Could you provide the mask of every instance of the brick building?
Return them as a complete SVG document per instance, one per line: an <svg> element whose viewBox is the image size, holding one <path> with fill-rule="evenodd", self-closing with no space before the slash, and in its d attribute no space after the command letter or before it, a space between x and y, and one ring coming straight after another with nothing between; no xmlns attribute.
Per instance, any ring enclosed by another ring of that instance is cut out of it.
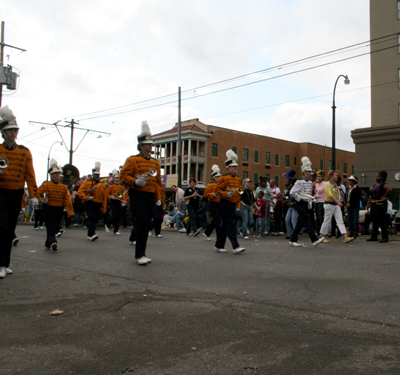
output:
<svg viewBox="0 0 400 375"><path fill-rule="evenodd" d="M301 159L304 155L309 157L315 170L327 170L331 169L331 147L309 143L298 143L219 127L205 124L196 119L181 122L182 158L182 186L187 185L189 177L196 177L199 186L205 185L210 182L211 167L214 163L220 166L221 173L225 173L226 151L230 149L234 150L238 156L238 175L242 178L250 177L256 183L260 176L267 176L268 180L276 179L278 186L283 184L283 174L291 169L296 170L296 177L301 177ZM173 182L177 172L177 153L178 125L176 124L173 128L158 134L153 135L155 157L160 163L165 175L172 178L168 179ZM354 172L355 156L354 152L336 150L336 156L337 166L347 186L347 178ZM171 183L165 187L170 187Z"/></svg>

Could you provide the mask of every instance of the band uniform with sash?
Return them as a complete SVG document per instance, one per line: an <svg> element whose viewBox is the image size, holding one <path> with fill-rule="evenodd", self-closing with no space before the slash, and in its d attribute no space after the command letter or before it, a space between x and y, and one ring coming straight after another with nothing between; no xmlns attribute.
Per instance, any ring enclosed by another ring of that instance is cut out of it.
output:
<svg viewBox="0 0 400 375"><path fill-rule="evenodd" d="M108 197L105 184L100 181L100 169L101 165L100 162L96 162L93 171L92 169L93 180L86 181L82 183L78 191L78 195L84 203L84 206L86 211L88 223L87 222L88 230L87 236L89 240L95 241L98 237L95 232L96 224L100 211L104 214L107 210L107 199Z"/></svg>
<svg viewBox="0 0 400 375"><path fill-rule="evenodd" d="M25 181L27 183L32 207L38 206L38 200L36 180L31 153L29 149L15 142L19 129L16 118L7 105L0 108L0 130L4 141L0 146L0 242L0 278L4 278L8 274L13 273L9 268L12 244L21 206L21 202L24 192Z"/></svg>
<svg viewBox="0 0 400 375"><path fill-rule="evenodd" d="M68 187L60 182L60 175L63 171L59 168L55 159L52 159L50 163L50 167L48 171L51 177L51 181L46 181L38 188L39 200L42 204L43 208L44 221L46 226L47 236L45 243L45 247L57 251L57 241L56 237L63 215L64 207L66 208L68 216L73 216L74 212L72 204L72 200L68 190Z"/></svg>
<svg viewBox="0 0 400 375"><path fill-rule="evenodd" d="M129 197L130 207L134 230L136 238L135 254L136 262L140 265L145 265L151 261L146 255L146 249L149 230L155 207L155 204L161 205L161 186L162 188L160 166L157 160L151 157L151 149L153 144L149 127L146 121L142 121L142 133L137 137L139 154L127 158L123 167L120 173L120 180L123 185L129 188ZM156 175L153 175L149 172L154 168Z"/></svg>
<svg viewBox="0 0 400 375"><path fill-rule="evenodd" d="M217 165L213 165L211 169L211 176L214 182L209 183L206 188L202 196L207 199L209 203L209 209L212 217L212 221L207 227L204 234L208 240L213 230L215 229L217 234L217 238L219 237L219 233L221 229L220 203L220 198L214 194L217 182L221 176L220 169Z"/></svg>
<svg viewBox="0 0 400 375"><path fill-rule="evenodd" d="M242 181L236 174L238 165L237 163L238 157L232 150L228 150L226 154L227 158L225 164L228 170L228 173L221 176L216 185L214 193L216 196L220 197L220 211L222 222L220 234L215 245L216 250L220 252L226 252L225 247L226 238L228 237L232 245L234 254L243 252L246 249L239 245L237 238L235 215L236 209L239 209L240 205L240 198L239 189L242 185Z"/></svg>
<svg viewBox="0 0 400 375"><path fill-rule="evenodd" d="M121 212L122 206L121 207L124 187L120 183L119 177L119 173L115 168L112 173L112 183L108 186L107 191L111 211L111 215L109 220L106 226L106 231L109 231L109 227L113 224L113 230L114 234L120 235L119 228Z"/></svg>

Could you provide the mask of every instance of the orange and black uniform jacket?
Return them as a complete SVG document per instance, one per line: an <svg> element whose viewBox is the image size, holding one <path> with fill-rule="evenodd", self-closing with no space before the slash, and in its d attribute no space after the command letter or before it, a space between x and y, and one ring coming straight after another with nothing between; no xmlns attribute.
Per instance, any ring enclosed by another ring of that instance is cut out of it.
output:
<svg viewBox="0 0 400 375"><path fill-rule="evenodd" d="M216 183L214 182L208 184L203 194L204 197L208 199L209 202L213 202L218 203L220 202L220 198L215 196L214 193L216 185Z"/></svg>
<svg viewBox="0 0 400 375"><path fill-rule="evenodd" d="M112 184L114 185L109 185L107 189L108 198L111 199L111 196L114 196L118 198L116 193L123 193L123 186L119 184ZM119 199L123 199L121 198L119 198Z"/></svg>
<svg viewBox="0 0 400 375"><path fill-rule="evenodd" d="M78 195L84 203L89 200L89 195L93 196L93 202L102 203L102 212L107 212L107 205L108 197L105 184L101 182L97 182L93 180L89 180L91 181L86 181L82 183L78 191ZM93 188L97 188L93 192L89 194L85 194L85 192Z"/></svg>
<svg viewBox="0 0 400 375"><path fill-rule="evenodd" d="M160 166L157 160L153 158L146 158L140 154L138 155L128 157L120 173L120 180L123 185L138 191L154 193L156 200L161 200L161 189L162 185L161 180L161 173ZM144 186L139 186L135 184L136 175L141 175L147 173L153 167L157 169L157 176L155 177L148 175L149 179Z"/></svg>
<svg viewBox="0 0 400 375"><path fill-rule="evenodd" d="M56 207L61 207L64 205L67 211L68 216L74 215L73 207L72 206L72 202L67 186L61 183L56 183L52 181L45 181L38 189L39 199L41 203L45 193L49 201L45 205Z"/></svg>
<svg viewBox="0 0 400 375"><path fill-rule="evenodd" d="M226 197L230 189L238 189L242 185L242 181L238 176L234 176L228 173L221 176L219 180L216 184L214 194L222 198L229 201L235 203L237 207L240 207L240 194L236 191L232 197Z"/></svg>
<svg viewBox="0 0 400 375"><path fill-rule="evenodd" d="M0 189L9 189L16 190L23 189L26 181L28 185L28 189L30 198L38 198L36 180L31 153L29 149L24 146L15 144L10 148L4 143L0 145L0 157L4 157L8 159L9 163L8 167L2 169L2 173L0 176Z"/></svg>

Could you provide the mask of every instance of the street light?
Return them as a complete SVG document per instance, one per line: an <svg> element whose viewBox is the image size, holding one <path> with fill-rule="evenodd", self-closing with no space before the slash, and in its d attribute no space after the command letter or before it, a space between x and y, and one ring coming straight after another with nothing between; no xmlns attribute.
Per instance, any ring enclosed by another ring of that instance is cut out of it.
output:
<svg viewBox="0 0 400 375"><path fill-rule="evenodd" d="M336 168L336 158L335 137L335 112L336 108L335 103L335 93L337 84L340 77L344 77L344 84L349 86L350 82L350 81L347 75L339 75L336 80L334 87L333 94L332 117L332 169L335 170Z"/></svg>
<svg viewBox="0 0 400 375"><path fill-rule="evenodd" d="M50 162L50 154L52 147L56 144L60 144L62 147L63 143L62 141L57 141L55 142L54 142L51 146L49 150L48 156L47 169L47 182L49 179L49 173L48 173Z"/></svg>

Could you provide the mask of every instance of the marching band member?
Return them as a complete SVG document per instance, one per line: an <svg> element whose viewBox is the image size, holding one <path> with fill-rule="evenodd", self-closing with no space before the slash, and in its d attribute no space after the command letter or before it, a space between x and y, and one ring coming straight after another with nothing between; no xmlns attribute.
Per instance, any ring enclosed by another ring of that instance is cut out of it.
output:
<svg viewBox="0 0 400 375"><path fill-rule="evenodd" d="M217 239L221 226L221 217L219 212L219 208L220 198L214 195L214 191L217 183L221 176L220 169L217 165L213 165L211 169L211 176L214 182L209 183L206 188L204 192L203 196L208 199L209 205L209 209L212 217L212 221L207 227L203 234L207 240L211 240L210 236L215 227L217 235Z"/></svg>
<svg viewBox="0 0 400 375"><path fill-rule="evenodd" d="M112 175L113 177L112 184L109 185L107 191L108 197L110 201L111 216L108 222L105 226L106 232L110 232L109 226L113 225L114 229L114 235L120 235L119 228L119 224L121 212L121 201L123 194L123 187L120 183L118 170L114 169Z"/></svg>
<svg viewBox="0 0 400 375"><path fill-rule="evenodd" d="M78 191L78 195L84 203L85 210L87 215L88 239L94 241L99 238L95 231L97 219L97 216L100 210L105 214L107 210L107 193L106 188L104 183L100 182L100 162L95 162L95 168L92 170L93 178L82 183Z"/></svg>
<svg viewBox="0 0 400 375"><path fill-rule="evenodd" d="M296 200L295 207L298 213L298 217L296 226L290 238L289 244L293 246L304 246L298 243L297 244L298 236L303 226L306 230L314 247L319 245L325 238L323 237L319 239L316 235L314 226L312 224L311 219L308 213L308 209L312 203L312 195L311 197L313 183L311 179L312 170L311 166L312 164L308 157L301 158L302 164L301 168L303 173L303 178L296 181L289 194Z"/></svg>
<svg viewBox="0 0 400 375"><path fill-rule="evenodd" d="M50 162L50 167L48 171L50 177L50 181L45 181L38 189L39 199L43 206L43 213L46 227L47 235L45 243L45 247L54 251L57 251L58 246L56 236L57 235L64 211L64 205L66 209L69 217L74 215L71 198L67 186L61 183L60 180L61 169L57 165L57 161L53 159Z"/></svg>
<svg viewBox="0 0 400 375"><path fill-rule="evenodd" d="M0 278L4 278L13 273L9 266L13 239L21 206L21 202L24 192L24 188L25 182L27 182L32 206L36 207L38 203L36 179L33 165L31 152L25 146L19 145L15 142L17 138L19 127L16 122L16 118L7 105L0 108L0 130L4 141L0 146L0 164L1 168L0 179Z"/></svg>
<svg viewBox="0 0 400 375"><path fill-rule="evenodd" d="M223 253L228 252L224 249L227 236L232 244L234 255L245 251L245 248L240 246L237 240L237 234L235 224L235 211L240 209L240 195L238 191L242 184L241 179L236 175L238 165L237 163L238 157L231 149L226 152L227 159L225 163L228 173L221 176L216 185L214 193L216 197L220 197L220 211L222 222L220 234L215 245L215 250Z"/></svg>
<svg viewBox="0 0 400 375"><path fill-rule="evenodd" d="M161 205L161 186L162 188L160 166L157 160L151 157L152 144L153 144L149 127L146 121L142 121L142 133L137 137L139 154L127 158L123 167L120 173L120 179L123 185L129 187L129 196L131 215L133 219L133 231L136 236L135 257L138 265L146 265L152 261L146 257L146 248L150 225L154 210L154 204Z"/></svg>
<svg viewBox="0 0 400 375"><path fill-rule="evenodd" d="M151 235L151 231L154 229L155 234L158 238L162 238L161 232L161 228L163 220L165 205L165 191L164 186L161 186L161 200L162 204L160 206L156 205L155 204L155 209L153 214L153 218L150 226L150 230L149 235Z"/></svg>

